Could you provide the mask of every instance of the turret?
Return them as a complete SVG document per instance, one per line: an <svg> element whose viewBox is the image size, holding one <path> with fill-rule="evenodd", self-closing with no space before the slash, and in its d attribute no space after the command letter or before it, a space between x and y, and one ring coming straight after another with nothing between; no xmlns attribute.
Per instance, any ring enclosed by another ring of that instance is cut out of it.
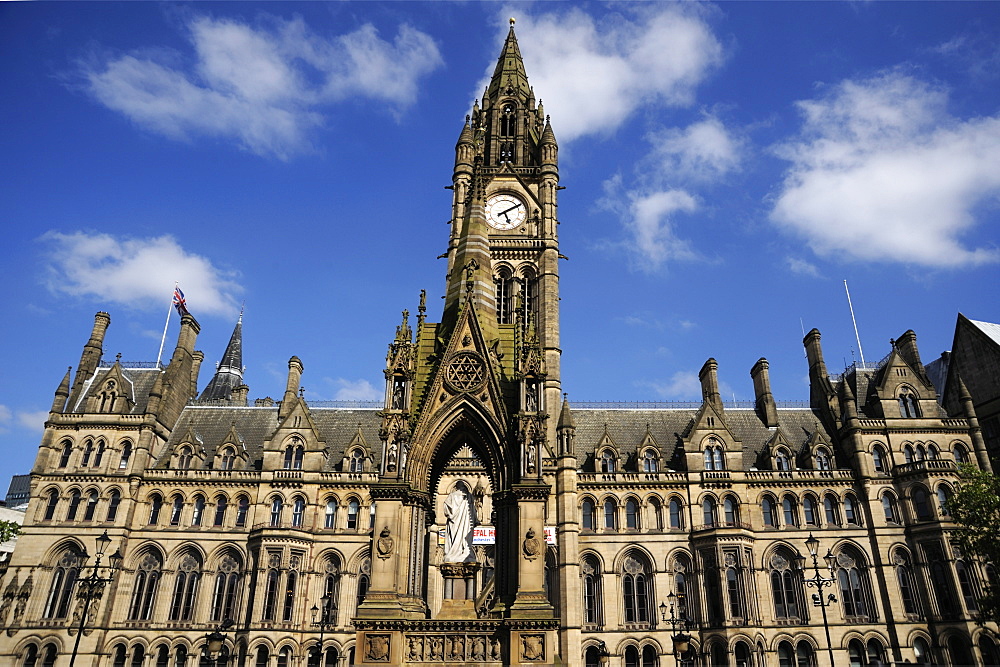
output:
<svg viewBox="0 0 1000 667"><path fill-rule="evenodd" d="M71 394L74 403L78 398L86 380L93 376L100 362L103 351L103 343L107 329L111 321L108 313L102 311L96 313L92 330L90 337L83 349L75 377Z"/></svg>
<svg viewBox="0 0 1000 667"><path fill-rule="evenodd" d="M717 374L717 361L713 358L709 358L705 363L699 372L699 379L701 383L702 390L703 402L711 404L720 415L723 411L723 405L719 388Z"/></svg>
<svg viewBox="0 0 1000 667"><path fill-rule="evenodd" d="M203 400L229 400L232 396L234 390L243 384L242 347L242 312L241 312L225 351L213 377L203 391L200 397Z"/></svg>
<svg viewBox="0 0 1000 667"><path fill-rule="evenodd" d="M64 411L69 394L71 371L73 367L69 367L60 384L55 392L53 401L50 412L61 413Z"/></svg>
<svg viewBox="0 0 1000 667"><path fill-rule="evenodd" d="M303 370L303 364L297 356L293 356L289 359L288 366L288 372L285 392L281 404L279 412L279 421L287 417L290 413L296 401L298 391L301 385L301 377Z"/></svg>
<svg viewBox="0 0 1000 667"><path fill-rule="evenodd" d="M564 394L564 399L562 405L557 426L557 431L560 450L560 455L574 455L574 449L573 443L575 436L575 424L568 399Z"/></svg>
<svg viewBox="0 0 1000 667"><path fill-rule="evenodd" d="M553 131L551 125L550 119L546 116L545 125L539 143L541 154L541 160L543 168L543 172L547 172L557 167L558 161L558 145Z"/></svg>
<svg viewBox="0 0 1000 667"><path fill-rule="evenodd" d="M982 470L992 472L992 465L975 409L973 400L969 391L961 377L956 374L959 390L959 397L965 418L968 423L970 436L977 459L977 463Z"/></svg>
<svg viewBox="0 0 1000 667"><path fill-rule="evenodd" d="M473 129L470 124L470 116L467 115L465 122L458 141L456 145L456 157L454 173L455 179L460 175L471 177L476 152Z"/></svg>
<svg viewBox="0 0 1000 667"><path fill-rule="evenodd" d="M762 357L755 364L750 372L754 386L756 401L756 409L761 419L767 427L776 427L778 423L777 408L771 390L769 378L769 366L767 360Z"/></svg>

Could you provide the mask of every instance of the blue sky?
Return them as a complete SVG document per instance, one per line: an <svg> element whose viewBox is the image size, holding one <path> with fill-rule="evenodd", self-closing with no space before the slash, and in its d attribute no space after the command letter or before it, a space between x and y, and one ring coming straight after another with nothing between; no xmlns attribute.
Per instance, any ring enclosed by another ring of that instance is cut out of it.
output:
<svg viewBox="0 0 1000 667"><path fill-rule="evenodd" d="M887 340L913 328L926 363L950 347L957 312L996 323L1000 272L1000 3L530 3L226 3L1 3L0 8L0 153L3 280L10 298L0 350L0 448L6 460L2 478L30 469L53 392L69 364L75 366L97 310L111 312L105 357L155 360L172 285L178 280L203 328L197 346L207 354L200 385L207 383L245 300L244 359L251 398L281 395L289 356L301 357L308 399L380 398L385 350L403 307L415 311L420 288L428 289L429 318L439 317L447 238L453 149L464 119L493 68L512 15L529 77L560 141L561 200L563 386L573 400L697 400L697 372L707 357L716 357L726 398L752 398L749 368L767 356L777 399L807 399L801 329L820 328L828 364L834 372L858 355L842 280L849 280L866 360L877 360L889 351ZM173 317L167 349L177 336Z"/></svg>

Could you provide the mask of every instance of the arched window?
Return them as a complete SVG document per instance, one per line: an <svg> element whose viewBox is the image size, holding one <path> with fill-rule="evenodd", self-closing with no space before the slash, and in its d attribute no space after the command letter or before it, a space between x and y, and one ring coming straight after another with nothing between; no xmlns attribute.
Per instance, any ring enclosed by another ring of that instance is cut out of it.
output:
<svg viewBox="0 0 1000 667"><path fill-rule="evenodd" d="M611 450L605 449L601 456L601 472L608 473L614 473L616 470L616 460L614 454Z"/></svg>
<svg viewBox="0 0 1000 667"><path fill-rule="evenodd" d="M639 662L640 658L638 649L635 645L630 645L625 648L624 657L625 667L641 667Z"/></svg>
<svg viewBox="0 0 1000 667"><path fill-rule="evenodd" d="M874 639L870 639L866 644L868 661L867 663L868 667L881 667L885 664L884 661L885 656L884 652L884 648L878 640Z"/></svg>
<svg viewBox="0 0 1000 667"><path fill-rule="evenodd" d="M923 444L918 443L915 449L915 460L922 461L926 459L926 450Z"/></svg>
<svg viewBox="0 0 1000 667"><path fill-rule="evenodd" d="M918 598L916 592L913 574L910 564L910 560L905 552L897 550L894 555L895 568L897 581L900 589L900 595L903 605L903 609L906 614L919 614Z"/></svg>
<svg viewBox="0 0 1000 667"><path fill-rule="evenodd" d="M900 391L898 399L900 414L901 418L921 418L918 401L916 396L912 389L908 387L903 387Z"/></svg>
<svg viewBox="0 0 1000 667"><path fill-rule="evenodd" d="M237 514L235 523L236 527L245 527L249 508L249 499L245 496L239 496L237 504Z"/></svg>
<svg viewBox="0 0 1000 667"><path fill-rule="evenodd" d="M903 447L904 459L905 463L912 463L915 459L915 454L912 445L908 444Z"/></svg>
<svg viewBox="0 0 1000 667"><path fill-rule="evenodd" d="M347 530L358 530L358 516L360 508L359 502L355 499L351 499L348 504L347 521Z"/></svg>
<svg viewBox="0 0 1000 667"><path fill-rule="evenodd" d="M163 506L163 496L155 492L149 499L149 526L156 526L160 521L160 510Z"/></svg>
<svg viewBox="0 0 1000 667"><path fill-rule="evenodd" d="M807 641L800 641L796 647L796 667L814 667L814 652L812 647Z"/></svg>
<svg viewBox="0 0 1000 667"><path fill-rule="evenodd" d="M789 495L785 495L782 500L783 519L785 527L794 527L798 525L797 502L793 496Z"/></svg>
<svg viewBox="0 0 1000 667"><path fill-rule="evenodd" d="M984 667L998 667L1000 664L1000 653L997 648L997 644L985 634L981 634L978 643L983 659Z"/></svg>
<svg viewBox="0 0 1000 667"><path fill-rule="evenodd" d="M45 512L43 516L43 520L53 520L59 500L59 493L57 489L51 489L47 495L47 502Z"/></svg>
<svg viewBox="0 0 1000 667"><path fill-rule="evenodd" d="M633 552L624 559L622 580L625 618L625 623L640 623L644 624L649 622L649 607L650 591L649 568L645 558Z"/></svg>
<svg viewBox="0 0 1000 667"><path fill-rule="evenodd" d="M276 566L268 568L265 580L265 593L262 617L264 621L274 621L276 617L279 584L280 572Z"/></svg>
<svg viewBox="0 0 1000 667"><path fill-rule="evenodd" d="M950 517L949 504L951 494L949 489L944 485L940 485L937 490L938 506L939 514L943 517Z"/></svg>
<svg viewBox="0 0 1000 667"><path fill-rule="evenodd" d="M740 574L735 567L729 567L726 571L726 575L727 595L729 599L729 606L730 618L734 620L744 619L745 613L745 605L743 583Z"/></svg>
<svg viewBox="0 0 1000 667"><path fill-rule="evenodd" d="M119 469L122 470L126 469L128 466L132 451L132 445L129 441L125 441L122 446L122 450L121 457L119 463Z"/></svg>
<svg viewBox="0 0 1000 667"><path fill-rule="evenodd" d="M90 458L94 448L93 444L89 439L85 444L84 448L84 452L80 463L81 467L86 467L90 465Z"/></svg>
<svg viewBox="0 0 1000 667"><path fill-rule="evenodd" d="M828 525L835 526L840 526L839 505L839 500L832 494L826 494L824 497L824 507L826 522Z"/></svg>
<svg viewBox="0 0 1000 667"><path fill-rule="evenodd" d="M703 519L703 525L706 527L713 527L716 523L715 513L716 505L714 498L710 497L706 497L703 501L702 505Z"/></svg>
<svg viewBox="0 0 1000 667"><path fill-rule="evenodd" d="M191 523L192 526L201 526L206 505L206 501L204 495L199 494L194 497L193 511Z"/></svg>
<svg viewBox="0 0 1000 667"><path fill-rule="evenodd" d="M658 457L654 449L646 449L643 454L643 471L649 473L655 473L658 469Z"/></svg>
<svg viewBox="0 0 1000 667"><path fill-rule="evenodd" d="M868 620L871 608L869 601L867 575L861 569L863 564L855 553L842 552L838 555L837 562L838 568L836 572L840 590L844 614L848 619L861 620Z"/></svg>
<svg viewBox="0 0 1000 667"><path fill-rule="evenodd" d="M918 486L913 489L911 496L915 514L918 520L928 520L932 518L927 492L923 487Z"/></svg>
<svg viewBox="0 0 1000 667"><path fill-rule="evenodd" d="M770 560L771 569L770 574L772 593L774 602L776 618L787 620L798 620L800 616L800 608L802 593L801 573L794 569L795 557L791 552L782 551L774 554Z"/></svg>
<svg viewBox="0 0 1000 667"><path fill-rule="evenodd" d="M215 515L213 521L213 526L218 527L223 526L225 522L225 517L228 506L228 501L225 495L220 494L216 500L216 504Z"/></svg>
<svg viewBox="0 0 1000 667"><path fill-rule="evenodd" d="M790 465L789 454L787 450L783 448L779 448L776 453L775 462L775 469L779 471L786 471L790 470Z"/></svg>
<svg viewBox="0 0 1000 667"><path fill-rule="evenodd" d="M962 560L955 561L955 567L959 585L966 608L970 614L974 614L979 611L978 606L978 583L975 576L974 570L966 565Z"/></svg>
<svg viewBox="0 0 1000 667"><path fill-rule="evenodd" d="M106 445L103 440L99 440L97 446L96 452L93 464L93 467L96 468L100 467L102 462L104 453L106 449Z"/></svg>
<svg viewBox="0 0 1000 667"><path fill-rule="evenodd" d="M169 646L166 644L162 644L155 650L156 660L155 667L169 667Z"/></svg>
<svg viewBox="0 0 1000 667"><path fill-rule="evenodd" d="M175 583L169 613L169 620L175 620L186 621L193 620L193 613L201 575L201 561L194 555L189 553L184 556L177 567L177 572L175 576Z"/></svg>
<svg viewBox="0 0 1000 667"><path fill-rule="evenodd" d="M67 510L66 519L68 521L74 521L77 515L82 496L80 490L73 490L70 495L70 503Z"/></svg>
<svg viewBox="0 0 1000 667"><path fill-rule="evenodd" d="M366 558L361 565L358 576L357 587L356 608L362 604L367 594L370 584L371 562L370 558Z"/></svg>
<svg viewBox="0 0 1000 667"><path fill-rule="evenodd" d="M220 459L220 470L232 470L235 464L236 452L234 448L230 446L227 446L223 448Z"/></svg>
<svg viewBox="0 0 1000 667"><path fill-rule="evenodd" d="M292 437L291 442L285 449L284 462L283 469L290 469L301 470L304 451L301 441L298 437Z"/></svg>
<svg viewBox="0 0 1000 667"><path fill-rule="evenodd" d="M682 529L684 525L681 501L678 498L674 497L670 499L669 506L669 520L671 529Z"/></svg>
<svg viewBox="0 0 1000 667"><path fill-rule="evenodd" d="M259 646L256 653L255 667L267 667L270 663L270 656L268 648L265 646Z"/></svg>
<svg viewBox="0 0 1000 667"><path fill-rule="evenodd" d="M283 510L283 499L279 496L275 496L272 500L271 504L270 523L270 527L279 527L281 524L281 517Z"/></svg>
<svg viewBox="0 0 1000 667"><path fill-rule="evenodd" d="M37 667L38 647L34 644L29 644L25 652L25 657L21 667ZM117 663L114 667L118 667ZM123 649L124 651L124 647L119 647Z"/></svg>
<svg viewBox="0 0 1000 667"><path fill-rule="evenodd" d="M99 496L96 490L92 490L88 495L88 499L86 507L85 506L83 521L93 521L95 514L99 497Z"/></svg>
<svg viewBox="0 0 1000 667"><path fill-rule="evenodd" d="M116 519L121 500L121 493L115 488L111 493L106 518L106 522L114 522Z"/></svg>
<svg viewBox="0 0 1000 667"><path fill-rule="evenodd" d="M844 514L847 525L861 526L861 518L857 508L857 502L852 494L846 494L844 500Z"/></svg>
<svg viewBox="0 0 1000 667"><path fill-rule="evenodd" d="M178 469L190 469L193 457L192 447L185 445L180 448L178 456Z"/></svg>
<svg viewBox="0 0 1000 667"><path fill-rule="evenodd" d="M302 527L303 523L305 506L306 505L305 500L301 497L296 497L293 504L292 521L292 527Z"/></svg>
<svg viewBox="0 0 1000 667"><path fill-rule="evenodd" d="M830 453L825 447L817 447L815 455L815 465L817 470L824 471L828 471L832 469Z"/></svg>
<svg viewBox="0 0 1000 667"><path fill-rule="evenodd" d="M731 527L739 526L739 518L738 505L736 499L732 496L726 496L723 502L724 520L726 526Z"/></svg>
<svg viewBox="0 0 1000 667"><path fill-rule="evenodd" d="M581 574L583 581L584 623L591 625L600 625L602 621L602 603L603 597L600 565L596 558L589 555L584 557L581 566Z"/></svg>
<svg viewBox="0 0 1000 667"><path fill-rule="evenodd" d="M68 617L73 597L73 591L84 559L83 554L74 547L65 550L57 561L42 617L48 619L63 619Z"/></svg>
<svg viewBox="0 0 1000 667"><path fill-rule="evenodd" d="M648 644L642 648L642 658L641 667L657 667L659 663L656 650L653 646Z"/></svg>
<svg viewBox="0 0 1000 667"><path fill-rule="evenodd" d="M149 550L140 560L137 566L133 585L133 589L128 616L129 620L151 620L162 569L162 561L157 553Z"/></svg>
<svg viewBox="0 0 1000 667"><path fill-rule="evenodd" d="M285 580L285 588L284 599L282 607L282 621L289 622L293 621L294 604L296 597L296 589L298 578L298 573L294 570L290 570L286 573Z"/></svg>
<svg viewBox="0 0 1000 667"><path fill-rule="evenodd" d="M625 507L626 523L626 529L629 530L635 531L639 529L639 521L638 504L634 499L630 498L626 501Z"/></svg>
<svg viewBox="0 0 1000 667"><path fill-rule="evenodd" d="M513 287L513 278L509 268L501 266L494 277L495 293L497 313L497 321L501 324L509 324L513 323L514 302Z"/></svg>
<svg viewBox="0 0 1000 667"><path fill-rule="evenodd" d="M61 453L59 461L58 467L63 468L68 465L72 452L72 443L68 440L64 440L62 443Z"/></svg>
<svg viewBox="0 0 1000 667"><path fill-rule="evenodd" d="M240 561L231 554L227 554L220 559L214 582L212 599L211 620L215 622L221 622L227 619L235 620L238 612L237 601L241 586L241 568Z"/></svg>
<svg viewBox="0 0 1000 667"><path fill-rule="evenodd" d="M784 641L778 645L778 661L779 667L795 667L793 649L791 643Z"/></svg>
<svg viewBox="0 0 1000 667"><path fill-rule="evenodd" d="M351 472L364 472L365 468L365 453L360 449L356 449L351 452Z"/></svg>
<svg viewBox="0 0 1000 667"><path fill-rule="evenodd" d="M894 498L887 492L882 495L881 500L885 519L887 523L899 523L899 517Z"/></svg>
<svg viewBox="0 0 1000 667"><path fill-rule="evenodd" d="M773 499L769 496L765 496L762 501L762 514L764 525L768 527L777 527L774 503Z"/></svg>
<svg viewBox="0 0 1000 667"><path fill-rule="evenodd" d="M807 494L803 499L803 512L805 524L811 526L819 526L819 518L816 500L813 496Z"/></svg>
<svg viewBox="0 0 1000 667"><path fill-rule="evenodd" d="M955 443L953 450L953 454L956 464L966 464L971 462L970 456L967 448L961 444Z"/></svg>
<svg viewBox="0 0 1000 667"><path fill-rule="evenodd" d="M336 514L337 504L336 500L329 499L326 504L324 518L324 528L331 529L335 528Z"/></svg>
<svg viewBox="0 0 1000 667"><path fill-rule="evenodd" d="M920 636L914 640L913 647L914 653L916 660L916 664L923 665L931 665L930 649L926 640Z"/></svg>
<svg viewBox="0 0 1000 667"><path fill-rule="evenodd" d="M664 527L663 524L662 507L660 501L655 497L650 497L647 502L648 512L647 510L648 530L662 531Z"/></svg>
<svg viewBox="0 0 1000 667"><path fill-rule="evenodd" d="M887 473L886 453L884 449L881 445L876 444L872 450L873 465L876 472L883 473Z"/></svg>
<svg viewBox="0 0 1000 667"><path fill-rule="evenodd" d="M58 652L56 644L50 643L45 646L42 650L42 663L41 667L55 667L55 664Z"/></svg>
<svg viewBox="0 0 1000 667"><path fill-rule="evenodd" d="M718 471L725 470L725 463L723 449L718 440L710 437L709 441L710 445L705 448L705 469L711 471Z"/></svg>
<svg viewBox="0 0 1000 667"><path fill-rule="evenodd" d="M171 526L175 526L179 525L184 503L183 498L179 495L174 495L172 501L169 523Z"/></svg>
<svg viewBox="0 0 1000 667"><path fill-rule="evenodd" d="M604 501L604 526L606 530L617 530L617 507L616 503L613 499L609 498Z"/></svg>

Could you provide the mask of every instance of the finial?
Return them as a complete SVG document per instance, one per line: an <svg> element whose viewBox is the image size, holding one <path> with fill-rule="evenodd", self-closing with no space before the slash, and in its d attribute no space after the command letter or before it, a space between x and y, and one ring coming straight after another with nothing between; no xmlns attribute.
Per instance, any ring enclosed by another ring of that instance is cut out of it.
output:
<svg viewBox="0 0 1000 667"><path fill-rule="evenodd" d="M510 26L512 29L514 25L516 21L517 20L513 17L510 17L509 20Z"/></svg>
<svg viewBox="0 0 1000 667"><path fill-rule="evenodd" d="M305 392L304 386L300 386L299 391L299 396L300 398L304 398L304 390Z"/></svg>
<svg viewBox="0 0 1000 667"><path fill-rule="evenodd" d="M245 304L245 300L241 303L241 308L238 320L238 323L242 323L243 313L244 315Z"/></svg>
<svg viewBox="0 0 1000 667"><path fill-rule="evenodd" d="M116 354L116 363L120 363L121 356L122 356L120 352Z"/></svg>

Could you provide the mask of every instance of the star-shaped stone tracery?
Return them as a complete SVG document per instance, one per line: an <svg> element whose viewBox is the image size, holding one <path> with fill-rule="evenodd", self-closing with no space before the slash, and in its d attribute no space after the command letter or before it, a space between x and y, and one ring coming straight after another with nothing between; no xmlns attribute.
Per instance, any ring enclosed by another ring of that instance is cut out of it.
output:
<svg viewBox="0 0 1000 667"><path fill-rule="evenodd" d="M473 391L483 384L485 377L485 368L480 356L467 352L457 354L448 367L446 373L446 379L451 386L460 391Z"/></svg>

